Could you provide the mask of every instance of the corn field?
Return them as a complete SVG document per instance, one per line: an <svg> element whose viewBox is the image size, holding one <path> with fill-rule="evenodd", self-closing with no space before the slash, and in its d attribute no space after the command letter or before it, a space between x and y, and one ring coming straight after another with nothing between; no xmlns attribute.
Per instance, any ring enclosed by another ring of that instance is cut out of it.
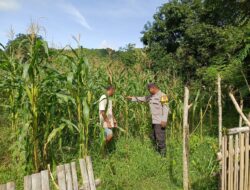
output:
<svg viewBox="0 0 250 190"><path fill-rule="evenodd" d="M183 98L182 81L171 77L170 73L155 73L142 67L147 60L143 50L138 51L139 63L132 68L124 65L112 57L113 52L109 51L109 58L103 62L98 62L92 59L93 63L89 62L79 41L75 38L79 48L66 47L60 50L50 49L46 41L38 37L38 26L28 34L28 38L21 41L18 47L8 46L8 49L1 44L0 75L1 79L0 86L1 94L1 110L5 113L12 131L11 139L13 143L11 147L13 160L17 167L21 166L28 173L38 171L47 168L48 164L53 166L68 159L70 155L76 155L80 158L93 152L101 153L104 146L104 140L103 129L99 126L98 105L98 99L104 92L104 87L111 84L116 87L116 93L113 98L114 106L114 113L122 130L117 132L117 136L136 137L142 139L148 138L150 118L148 107L142 104L131 104L124 98L128 95L147 95L146 84L153 81L159 84L160 88L169 95L171 112L168 130L172 138L178 137L181 133ZM203 120L203 107L197 103L207 98L201 96L199 90L194 97L194 104L192 112L193 118L192 126L198 128ZM201 119L195 119L196 113L201 113Z"/></svg>
<svg viewBox="0 0 250 190"><path fill-rule="evenodd" d="M234 142L237 150L239 137L227 140L225 135L233 128L240 126L249 125L249 114L250 70L250 1L213 1L209 0L191 1L177 0L144 2L139 0L135 1L36 1L0 0L0 12L2 19L0 40L0 185L14 182L17 189L24 189L23 178L47 169L52 183L51 189L58 189L57 166L75 162L87 156L92 157L93 165L94 179L101 179L99 190L171 189L216 190L221 185L230 185L222 182L232 177L230 171L240 163L240 169L249 158L246 150L245 161L243 151L248 145L246 136L245 148L240 140L241 154L224 155ZM155 83L162 93L154 102L154 96L146 103L140 102L138 97L156 94L146 87L150 83ZM114 127L109 133L101 125L102 119L106 121L113 113ZM101 110L100 99L106 93L112 101L112 111L108 102L105 111ZM45 24L50 34L48 36L45 28L32 20L25 33L23 26L29 17L38 18L38 22ZM68 34L77 31L84 34L85 45L79 35L68 39ZM236 183L239 175L242 179L242 170L234 169ZM10 24L16 27L19 34L11 27L7 36L3 36ZM244 184L247 188L248 173L245 169ZM115 87L115 93L106 91L109 86ZM152 124L155 116L162 126ZM153 106L162 116L154 113ZM221 154L229 158L221 159ZM83 179L79 186L85 185ZM78 166L77 174L81 173ZM157 128L161 131L159 136Z"/></svg>

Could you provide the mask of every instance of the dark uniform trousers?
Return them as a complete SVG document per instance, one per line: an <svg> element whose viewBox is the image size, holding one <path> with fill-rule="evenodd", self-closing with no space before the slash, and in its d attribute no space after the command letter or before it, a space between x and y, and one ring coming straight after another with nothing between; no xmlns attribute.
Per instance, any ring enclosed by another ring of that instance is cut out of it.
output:
<svg viewBox="0 0 250 190"><path fill-rule="evenodd" d="M165 122L167 123L168 114L169 110L168 106L165 102L164 105L161 101L162 98L167 98L165 94L160 91L159 90L156 94L147 96L139 97L134 97L133 96L132 101L137 102L148 102L150 107L150 109L152 116L152 123L159 123L157 124L153 124L152 126L153 128L152 139L156 145L157 150L163 155L167 154L166 153L166 145L165 141L166 139L165 128L162 128L160 124L161 122Z"/></svg>
<svg viewBox="0 0 250 190"><path fill-rule="evenodd" d="M166 153L166 133L165 128L162 127L161 124L152 124L152 137L151 137L154 143L156 143L156 148L159 153L164 156Z"/></svg>

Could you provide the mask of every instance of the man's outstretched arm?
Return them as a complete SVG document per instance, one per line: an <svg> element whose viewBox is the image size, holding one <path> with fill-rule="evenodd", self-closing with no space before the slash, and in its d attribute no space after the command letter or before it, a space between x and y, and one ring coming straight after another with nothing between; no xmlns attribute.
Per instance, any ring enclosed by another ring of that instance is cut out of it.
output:
<svg viewBox="0 0 250 190"><path fill-rule="evenodd" d="M133 102L148 102L148 96L139 97L133 96L128 96L127 99L131 100Z"/></svg>

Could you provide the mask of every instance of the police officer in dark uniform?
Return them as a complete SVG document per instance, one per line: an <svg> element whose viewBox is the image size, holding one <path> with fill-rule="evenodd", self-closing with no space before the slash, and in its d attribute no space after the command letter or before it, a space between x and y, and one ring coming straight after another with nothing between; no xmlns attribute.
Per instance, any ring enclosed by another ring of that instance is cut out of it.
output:
<svg viewBox="0 0 250 190"><path fill-rule="evenodd" d="M132 101L135 102L145 102L149 103L151 115L152 115L152 127L153 131L152 136L154 142L156 142L156 147L160 154L164 156L166 153L166 134L165 129L167 124L169 108L167 103L168 101L167 95L160 91L160 90L157 85L153 83L149 83L147 86L150 93L150 95L141 97L129 96L127 98Z"/></svg>

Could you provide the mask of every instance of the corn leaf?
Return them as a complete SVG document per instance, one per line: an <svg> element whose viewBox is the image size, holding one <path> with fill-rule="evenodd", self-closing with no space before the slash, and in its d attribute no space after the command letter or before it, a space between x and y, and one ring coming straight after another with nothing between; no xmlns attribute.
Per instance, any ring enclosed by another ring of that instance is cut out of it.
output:
<svg viewBox="0 0 250 190"><path fill-rule="evenodd" d="M69 120L63 118L63 119L60 120L64 122L64 123L68 125L68 127L72 127L78 132L80 132L79 128Z"/></svg>
<svg viewBox="0 0 250 190"><path fill-rule="evenodd" d="M60 127L53 129L51 133L50 133L46 142L44 146L44 150L46 150L48 145L52 140L58 136L58 134L62 133L61 132L65 127L65 125L63 124L61 124Z"/></svg>

